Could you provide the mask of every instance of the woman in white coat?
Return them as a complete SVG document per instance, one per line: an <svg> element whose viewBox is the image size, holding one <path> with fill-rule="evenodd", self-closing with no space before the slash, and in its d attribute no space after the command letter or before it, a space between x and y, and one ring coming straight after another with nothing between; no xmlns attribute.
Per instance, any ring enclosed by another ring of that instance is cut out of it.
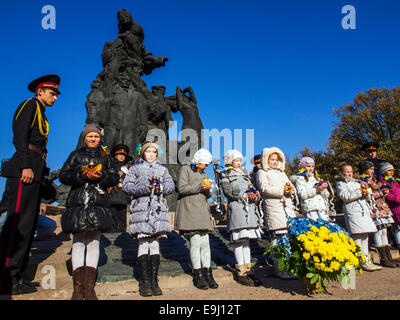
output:
<svg viewBox="0 0 400 320"><path fill-rule="evenodd" d="M264 226L270 233L272 240L272 244L276 246L279 237L287 233L287 220L292 217L296 217L294 201L296 191L294 186L289 179L285 172L285 158L283 153L279 148L273 147L271 148L264 148L262 154L262 169L257 171L257 184L261 193L263 201L264 221ZM278 269L278 260L274 258L274 267L275 275L283 279L293 279L295 276Z"/></svg>
<svg viewBox="0 0 400 320"><path fill-rule="evenodd" d="M365 257L365 261L361 263L362 269L366 271L373 271L382 269L383 268L374 264L369 254L368 237L368 233L375 233L377 229L371 217L371 208L366 200L370 196L368 192L368 185L363 182L364 181L353 179L353 169L351 165L345 163L340 166L339 175L335 176L337 193L338 197L343 201L343 208L346 228L353 238L356 244L359 244Z"/></svg>
<svg viewBox="0 0 400 320"><path fill-rule="evenodd" d="M304 157L300 159L298 166L299 172L295 181L295 185L300 202L301 210L304 216L312 220L323 219L321 220L329 221L329 200L330 194L328 190L328 183L320 180L315 171L315 163L313 159L309 157Z"/></svg>

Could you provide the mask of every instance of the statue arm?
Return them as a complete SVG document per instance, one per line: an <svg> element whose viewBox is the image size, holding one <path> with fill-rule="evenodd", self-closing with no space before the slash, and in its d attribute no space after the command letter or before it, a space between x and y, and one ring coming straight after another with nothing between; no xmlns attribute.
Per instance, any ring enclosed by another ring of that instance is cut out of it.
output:
<svg viewBox="0 0 400 320"><path fill-rule="evenodd" d="M176 105L178 110L182 109L181 108L182 102L182 96L183 94L181 89L178 85L176 88Z"/></svg>
<svg viewBox="0 0 400 320"><path fill-rule="evenodd" d="M167 57L157 56L155 57L151 55L145 55L143 56L143 60L144 66L143 73L147 75L151 74L152 72L155 68L159 68L163 66L165 66L165 64L168 60L168 58Z"/></svg>
<svg viewBox="0 0 400 320"><path fill-rule="evenodd" d="M132 82L133 83L135 88L147 98L145 99L150 99L152 95L152 93L147 87L146 83L142 80L140 76L131 70L129 73L129 77Z"/></svg>
<svg viewBox="0 0 400 320"><path fill-rule="evenodd" d="M197 105L197 101L193 90L190 86L186 88L185 88L183 92L183 93L188 92L189 92L190 97L191 101Z"/></svg>
<svg viewBox="0 0 400 320"><path fill-rule="evenodd" d="M176 95L172 95L172 96L165 97L165 101L167 104L170 110L174 113L178 112L177 100Z"/></svg>

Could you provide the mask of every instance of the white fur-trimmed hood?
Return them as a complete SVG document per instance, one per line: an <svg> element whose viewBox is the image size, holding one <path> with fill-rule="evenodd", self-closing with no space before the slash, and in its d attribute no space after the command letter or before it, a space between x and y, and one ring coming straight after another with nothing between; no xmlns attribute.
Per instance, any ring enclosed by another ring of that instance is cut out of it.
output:
<svg viewBox="0 0 400 320"><path fill-rule="evenodd" d="M265 171L273 169L268 164L268 159L271 154L276 153L278 154L279 162L277 169L284 172L285 168L285 157L283 153L279 148L275 147L270 147L272 148L264 148L262 152L262 157L261 162L263 170L265 170Z"/></svg>

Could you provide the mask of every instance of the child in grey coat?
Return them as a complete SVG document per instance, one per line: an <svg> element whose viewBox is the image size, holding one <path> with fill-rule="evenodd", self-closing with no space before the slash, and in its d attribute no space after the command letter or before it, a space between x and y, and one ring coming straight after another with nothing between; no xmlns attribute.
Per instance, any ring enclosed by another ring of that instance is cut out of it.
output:
<svg viewBox="0 0 400 320"><path fill-rule="evenodd" d="M236 265L237 274L236 279L241 285L254 286L258 282L254 275L253 269L254 265L251 262L251 256L249 239L260 239L262 234L261 227L262 223L261 216L257 208L256 203L260 198L259 194L253 185L249 177L241 168L242 164L243 156L238 150L229 150L224 157L225 164L227 165L222 175L222 188L224 193L228 200L228 228L231 237L231 241L235 246L234 252L237 264Z"/></svg>
<svg viewBox="0 0 400 320"><path fill-rule="evenodd" d="M372 261L369 251L368 237L369 233L375 233L377 229L371 217L371 208L367 200L370 195L368 189L368 185L364 182L353 177L353 170L352 166L344 162L340 167L340 171L339 175L335 176L337 193L338 197L343 201L343 208L346 228L354 240L354 242L360 246L365 257L365 262L361 262L362 269L366 271L373 271L382 269L382 267L375 265Z"/></svg>
<svg viewBox="0 0 400 320"><path fill-rule="evenodd" d="M200 289L205 290L209 288L216 289L218 285L213 278L211 264L211 256L209 238L209 234L213 229L213 223L209 204L207 199L211 197L211 192L212 184L204 171L212 160L212 156L208 150L202 148L195 153L191 166L183 166L179 173L177 187L179 194L176 211L175 224L175 228L189 240L190 248L190 255L193 271L193 282L196 287Z"/></svg>

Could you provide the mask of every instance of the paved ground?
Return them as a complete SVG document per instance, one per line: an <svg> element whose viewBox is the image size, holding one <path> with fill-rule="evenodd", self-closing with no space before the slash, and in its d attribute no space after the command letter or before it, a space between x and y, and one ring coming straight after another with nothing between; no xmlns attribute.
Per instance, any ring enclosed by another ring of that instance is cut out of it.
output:
<svg viewBox="0 0 400 320"><path fill-rule="evenodd" d="M254 253L254 262L259 263L255 274L262 282L262 286L256 287L247 287L240 285L233 280L232 260L234 256L230 253L229 242L222 231L214 236L212 243L212 251L217 253L213 255L214 275L216 280L219 284L219 289L199 290L193 286L188 259L186 243L184 239L175 234L161 246L163 257L160 273L160 286L163 290L163 296L144 298L138 294L137 272L134 259L136 243L124 235L110 234L102 238L102 254L96 291L100 300L174 300L178 301L189 300L320 300L383 300L393 299L400 300L400 288L399 284L400 268L384 268L380 271L356 275L355 289L345 289L338 283L330 283L328 287L329 295L324 295L311 297L307 296L303 282L299 280L282 280L273 276L272 268L263 257L262 242L257 243L251 248ZM36 281L40 281L42 285L36 293L12 297L12 300L69 300L72 294L72 282L70 274L70 258L71 238L57 229L55 234L34 242L29 268L26 275ZM393 257L398 258L398 250L392 249ZM375 252L373 252L374 258L379 261ZM2 300L11 298L3 296Z"/></svg>

